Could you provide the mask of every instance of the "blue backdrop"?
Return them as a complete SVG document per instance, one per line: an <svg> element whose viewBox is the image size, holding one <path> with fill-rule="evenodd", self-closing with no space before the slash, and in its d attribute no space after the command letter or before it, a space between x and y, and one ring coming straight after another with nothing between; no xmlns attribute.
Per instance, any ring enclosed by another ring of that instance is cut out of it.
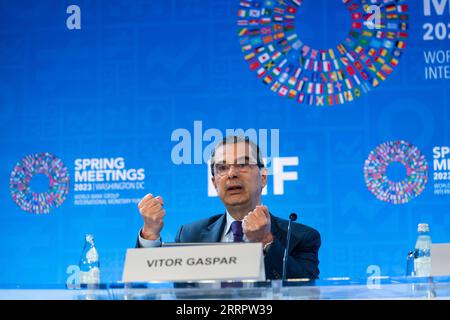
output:
<svg viewBox="0 0 450 320"><path fill-rule="evenodd" d="M368 265L379 265L382 275L404 275L407 251L414 246L418 222L429 222L433 242L450 242L450 169L448 163L450 108L449 102L450 52L449 1L370 1L342 0L265 1L204 0L134 1L0 1L0 148L2 152L0 159L0 284L66 283L66 267L79 262L85 232L93 232L100 255L103 282L120 280L126 249L134 246L142 222L135 203L148 192L164 197L167 214L162 237L171 241L179 225L225 211L219 199L208 194L208 167L199 154L212 142L202 135L210 128L225 134L227 129L240 129L267 134L270 148L275 151L277 142L284 175L271 176L263 201L275 215L285 218L292 212L299 213L299 221L319 230L323 239L320 254L321 278L340 276L366 277ZM175 147L182 142L192 147L183 151L184 163L177 164ZM404 200L374 195L383 188ZM384 149L384 156L372 153L376 166L365 165L372 152ZM380 7L380 15L370 14L368 4ZM413 187L394 191L395 186L415 183ZM365 63L365 75L358 67L357 61ZM383 177L389 181L376 184ZM371 71L369 60L376 66Z"/></svg>

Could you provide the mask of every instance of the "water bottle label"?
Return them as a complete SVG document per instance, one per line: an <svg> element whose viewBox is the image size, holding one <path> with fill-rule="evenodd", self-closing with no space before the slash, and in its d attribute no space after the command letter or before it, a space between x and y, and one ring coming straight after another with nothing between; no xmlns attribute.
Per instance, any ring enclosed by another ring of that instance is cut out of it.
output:
<svg viewBox="0 0 450 320"><path fill-rule="evenodd" d="M431 274L431 258L429 257L421 257L416 259L415 259L414 263L415 269L415 275L420 277L421 276L430 276Z"/></svg>
<svg viewBox="0 0 450 320"><path fill-rule="evenodd" d="M90 270L91 271L85 272L81 271L80 274L80 283L83 284L99 284L100 282L100 272L99 268L95 267Z"/></svg>

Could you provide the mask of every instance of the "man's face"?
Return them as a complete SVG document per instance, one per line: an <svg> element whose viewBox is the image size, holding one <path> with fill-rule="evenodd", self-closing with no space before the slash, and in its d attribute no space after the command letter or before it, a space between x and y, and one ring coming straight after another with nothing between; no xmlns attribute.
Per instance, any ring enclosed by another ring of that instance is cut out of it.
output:
<svg viewBox="0 0 450 320"><path fill-rule="evenodd" d="M215 170L215 174L211 179L221 200L227 206L234 206L253 207L259 204L261 195L262 189L267 183L267 176L263 170L260 170L256 164L256 153L252 151L251 146L245 142L225 144L216 149L214 160L216 165L226 169L221 171Z"/></svg>

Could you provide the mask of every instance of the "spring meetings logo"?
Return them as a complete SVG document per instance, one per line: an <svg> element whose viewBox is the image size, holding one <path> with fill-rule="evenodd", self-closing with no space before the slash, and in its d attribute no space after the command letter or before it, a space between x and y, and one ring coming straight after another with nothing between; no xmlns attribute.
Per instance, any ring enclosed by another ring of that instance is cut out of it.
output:
<svg viewBox="0 0 450 320"><path fill-rule="evenodd" d="M239 2L237 13L237 31L242 53L250 69L267 88L281 96L294 100L300 104L314 106L326 106L341 105L351 101L376 88L393 73L405 48L409 21L407 0L342 0L342 9L347 11L351 26L347 36L334 47L323 49L313 48L303 41L296 31L304 26L296 24L298 14L301 10L302 0L244 0Z"/></svg>
<svg viewBox="0 0 450 320"><path fill-rule="evenodd" d="M102 206L106 205L110 206L136 203L140 200L135 193L145 188L145 168L127 168L125 157L93 158L78 158L74 160L74 176L71 180L68 168L61 159L50 153L45 152L27 155L16 164L10 175L10 190L13 201L24 211L36 214L47 214L64 203L72 186L74 206L85 206L89 205Z"/></svg>
<svg viewBox="0 0 450 320"><path fill-rule="evenodd" d="M27 212L38 214L48 214L52 209L61 205L64 201L69 191L70 179L68 171L62 160L50 153L40 153L28 155L18 162L11 173L10 180L10 190L12 198L21 209ZM49 182L48 189L42 192L36 192L32 190L31 185L32 178L41 174L46 176Z"/></svg>

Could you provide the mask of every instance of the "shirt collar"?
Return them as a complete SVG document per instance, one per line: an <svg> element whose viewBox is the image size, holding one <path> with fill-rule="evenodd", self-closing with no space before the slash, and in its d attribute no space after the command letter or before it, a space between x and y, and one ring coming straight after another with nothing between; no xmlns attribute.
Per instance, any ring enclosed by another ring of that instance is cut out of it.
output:
<svg viewBox="0 0 450 320"><path fill-rule="evenodd" d="M226 209L226 221L225 230L226 230L225 234L228 234L230 231L231 225L234 221L238 221L232 217Z"/></svg>

